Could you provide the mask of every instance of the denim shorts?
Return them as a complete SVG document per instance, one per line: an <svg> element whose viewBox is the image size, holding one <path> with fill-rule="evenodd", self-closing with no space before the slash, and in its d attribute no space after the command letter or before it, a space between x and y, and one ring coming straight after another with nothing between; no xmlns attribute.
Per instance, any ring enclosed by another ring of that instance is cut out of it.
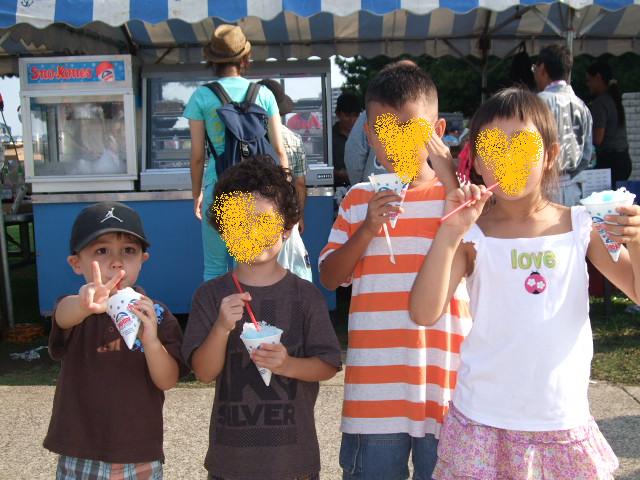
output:
<svg viewBox="0 0 640 480"><path fill-rule="evenodd" d="M343 433L339 459L343 474L343 480L406 480L409 476L408 462L410 454L414 468L413 480L431 480L437 459L437 449L438 441L433 434L418 438L405 433L385 434L353 434Z"/></svg>

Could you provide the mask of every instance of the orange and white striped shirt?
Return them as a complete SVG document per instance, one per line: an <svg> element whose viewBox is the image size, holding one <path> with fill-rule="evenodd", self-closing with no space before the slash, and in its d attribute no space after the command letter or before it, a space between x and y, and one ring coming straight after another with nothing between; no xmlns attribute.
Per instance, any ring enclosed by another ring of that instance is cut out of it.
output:
<svg viewBox="0 0 640 480"><path fill-rule="evenodd" d="M388 228L396 260L396 264L391 264L383 229L371 242L352 273L352 296L349 317L349 330L345 377L343 412L341 430L346 433L359 434L408 433L417 438L431 433L437 437L455 385L461 343L471 328L467 291L463 283L458 287L447 311L433 327L421 327L412 321L409 314L409 294L417 274L436 234L443 211L445 194L443 185L436 180L407 191L403 204L404 212L398 219L395 229ZM327 244L320 254L320 263L332 252L338 249L359 229L366 217L369 202L374 193L370 183L360 183L351 188L343 200Z"/></svg>

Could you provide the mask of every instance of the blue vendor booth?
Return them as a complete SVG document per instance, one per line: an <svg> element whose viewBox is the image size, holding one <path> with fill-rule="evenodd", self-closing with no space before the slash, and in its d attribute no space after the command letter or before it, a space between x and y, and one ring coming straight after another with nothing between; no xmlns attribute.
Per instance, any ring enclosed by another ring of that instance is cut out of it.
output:
<svg viewBox="0 0 640 480"><path fill-rule="evenodd" d="M482 59L479 68L485 85L488 55L507 57L524 45L533 54L547 44L565 42L575 54L639 52L640 6L629 0L501 0L494 2L474 0L403 1L377 0L345 1L275 0L7 0L0 2L0 75L20 74L25 151L25 172L32 189L40 312L50 312L58 296L77 289L80 281L65 263L71 220L86 204L102 200L119 200L140 211L152 244L150 261L146 264L139 282L154 296L164 299L175 313L189 311L191 296L203 278L200 226L192 211L189 172L190 141L187 120L181 117L186 101L198 85L215 79L203 61L202 50L217 25L230 22L241 26L252 45L253 63L248 75L251 79L274 78L281 81L296 107L282 122L296 126L303 138L309 166L307 174L308 196L303 237L312 260L315 281L318 286L317 257L329 234L334 214L331 141L332 105L337 92L331 89L329 56L426 55L474 56ZM324 290L330 309L335 307L335 294Z"/></svg>

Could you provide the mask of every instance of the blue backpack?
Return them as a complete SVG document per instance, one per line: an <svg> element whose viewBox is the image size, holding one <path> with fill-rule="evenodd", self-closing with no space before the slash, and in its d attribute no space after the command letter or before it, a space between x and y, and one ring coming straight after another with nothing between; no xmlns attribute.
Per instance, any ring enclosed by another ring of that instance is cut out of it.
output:
<svg viewBox="0 0 640 480"><path fill-rule="evenodd" d="M278 165L280 160L273 147L268 140L268 114L263 108L255 103L261 85L250 83L243 102L233 102L221 84L216 81L203 86L210 89L223 105L216 110L225 128L225 144L223 153L218 156L205 128L205 135L209 151L216 161L216 171L219 177L223 171L249 157L257 155L270 155Z"/></svg>

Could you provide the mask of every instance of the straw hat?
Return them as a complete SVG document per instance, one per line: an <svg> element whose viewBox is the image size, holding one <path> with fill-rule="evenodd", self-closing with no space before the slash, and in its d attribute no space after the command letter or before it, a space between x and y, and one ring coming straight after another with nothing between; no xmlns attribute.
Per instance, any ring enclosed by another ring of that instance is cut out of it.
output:
<svg viewBox="0 0 640 480"><path fill-rule="evenodd" d="M251 44L246 38L241 28L237 26L224 24L217 27L214 32L209 43L203 49L203 53L206 60L213 63L232 63L239 60L250 52L251 48Z"/></svg>

